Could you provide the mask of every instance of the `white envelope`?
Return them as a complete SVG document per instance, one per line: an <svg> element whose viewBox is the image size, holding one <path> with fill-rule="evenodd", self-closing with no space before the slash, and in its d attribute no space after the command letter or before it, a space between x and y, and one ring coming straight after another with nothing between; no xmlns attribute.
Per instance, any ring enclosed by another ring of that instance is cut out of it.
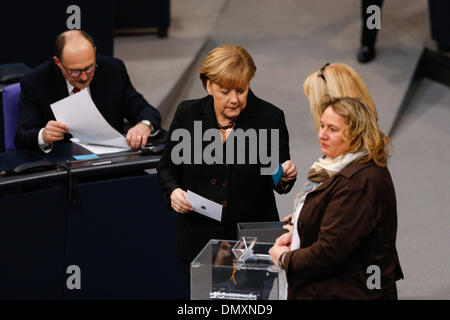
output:
<svg viewBox="0 0 450 320"><path fill-rule="evenodd" d="M221 221L222 217L222 212L223 206L201 196L189 190L188 189L186 198L196 212L203 215L218 221Z"/></svg>

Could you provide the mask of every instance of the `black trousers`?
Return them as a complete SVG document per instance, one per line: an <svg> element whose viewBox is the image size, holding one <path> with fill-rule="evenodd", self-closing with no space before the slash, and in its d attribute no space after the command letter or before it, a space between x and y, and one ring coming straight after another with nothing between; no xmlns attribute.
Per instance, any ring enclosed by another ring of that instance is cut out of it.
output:
<svg viewBox="0 0 450 320"><path fill-rule="evenodd" d="M376 5L380 7L380 9L381 9L383 2L383 0L362 0L361 3L362 22L361 43L362 46L366 46L373 47L375 46L378 29L369 29L366 24L368 19L372 14L368 14L367 12L367 8L372 5Z"/></svg>

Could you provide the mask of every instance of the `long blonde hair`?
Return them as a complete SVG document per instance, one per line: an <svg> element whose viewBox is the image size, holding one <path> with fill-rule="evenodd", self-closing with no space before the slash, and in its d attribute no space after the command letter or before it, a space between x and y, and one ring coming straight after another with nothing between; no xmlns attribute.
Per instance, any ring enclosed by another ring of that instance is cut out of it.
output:
<svg viewBox="0 0 450 320"><path fill-rule="evenodd" d="M367 152L367 156L363 157L361 162L366 162L373 160L378 166L386 166L391 144L390 140L380 129L375 114L372 109L361 100L356 98L343 97L322 103L320 110L322 114L329 107L333 108L333 111L343 117L347 126L343 133L343 138L348 144L348 148L345 153L352 153L363 150Z"/></svg>
<svg viewBox="0 0 450 320"><path fill-rule="evenodd" d="M322 68L310 74L306 79L303 86L305 95L310 100L310 108L316 129L318 129L320 124L320 119L322 115L321 106L323 102L341 97L345 97L358 98L367 106L372 110L376 120L378 120L376 108L373 100L364 82L353 68L343 63L335 63L326 65Z"/></svg>

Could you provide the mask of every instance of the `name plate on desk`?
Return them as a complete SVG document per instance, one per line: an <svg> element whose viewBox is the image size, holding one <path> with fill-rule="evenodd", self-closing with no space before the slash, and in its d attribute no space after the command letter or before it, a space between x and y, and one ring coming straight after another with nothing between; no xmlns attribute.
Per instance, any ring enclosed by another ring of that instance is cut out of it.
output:
<svg viewBox="0 0 450 320"><path fill-rule="evenodd" d="M94 154L89 154L87 155L83 155L73 156L76 160L80 161L84 161L89 160L98 159L99 157L98 155Z"/></svg>

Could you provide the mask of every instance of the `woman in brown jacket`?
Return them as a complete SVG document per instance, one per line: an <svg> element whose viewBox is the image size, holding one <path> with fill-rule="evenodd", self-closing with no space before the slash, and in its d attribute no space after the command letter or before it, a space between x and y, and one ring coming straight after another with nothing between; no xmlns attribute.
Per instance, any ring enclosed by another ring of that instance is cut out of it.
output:
<svg viewBox="0 0 450 320"><path fill-rule="evenodd" d="M287 220L291 220L294 225L290 232L280 237L270 251L273 261L286 271L288 283L288 299L397 299L396 281L403 277L395 245L397 228L397 220L395 191L387 165L388 155L386 149L390 141L378 127L375 106L369 106L357 98L341 98L329 101L318 107L318 136L324 157L314 163L308 175L308 180L297 200L296 211ZM324 81L322 69L318 75Z"/></svg>

